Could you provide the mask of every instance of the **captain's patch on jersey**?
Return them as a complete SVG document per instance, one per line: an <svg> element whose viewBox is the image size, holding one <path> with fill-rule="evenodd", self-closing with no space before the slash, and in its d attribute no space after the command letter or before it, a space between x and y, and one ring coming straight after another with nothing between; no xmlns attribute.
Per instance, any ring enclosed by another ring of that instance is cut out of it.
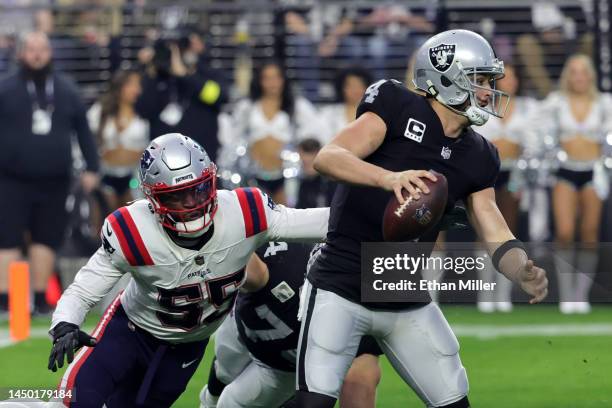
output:
<svg viewBox="0 0 612 408"><path fill-rule="evenodd" d="M292 298L295 294L294 290L290 286L290 285L283 281L271 290L271 293L282 303L283 303Z"/></svg>
<svg viewBox="0 0 612 408"><path fill-rule="evenodd" d="M425 124L415 119L410 118L407 125L404 135L406 137L421 144L423 136L425 132L426 126Z"/></svg>
<svg viewBox="0 0 612 408"><path fill-rule="evenodd" d="M442 44L438 45L429 49L429 55L430 61L433 67L440 72L444 72L448 70L452 64L455 54L455 45Z"/></svg>

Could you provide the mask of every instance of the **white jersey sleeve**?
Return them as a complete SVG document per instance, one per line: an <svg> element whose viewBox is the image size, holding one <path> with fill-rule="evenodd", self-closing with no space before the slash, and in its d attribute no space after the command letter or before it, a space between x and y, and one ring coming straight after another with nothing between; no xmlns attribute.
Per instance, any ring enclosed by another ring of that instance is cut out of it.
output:
<svg viewBox="0 0 612 408"><path fill-rule="evenodd" d="M270 241L279 241L320 242L324 240L327 234L329 214L329 208L295 209L276 204L269 196L257 188L240 188L233 191L238 199L243 213L246 236L258 235L260 244Z"/></svg>
<svg viewBox="0 0 612 408"><path fill-rule="evenodd" d="M115 250L118 246L114 235L108 235L109 228L107 219L101 233L102 245L90 259L87 264L80 269L71 285L62 294L52 318L51 329L62 320L80 326L91 308L109 292L124 273L121 268L124 263L123 256Z"/></svg>
<svg viewBox="0 0 612 408"><path fill-rule="evenodd" d="M269 228L267 232L268 241L280 241L321 242L325 240L328 231L329 207L321 208L296 209L286 207L282 205L276 205L276 209L268 209L266 210L269 221Z"/></svg>

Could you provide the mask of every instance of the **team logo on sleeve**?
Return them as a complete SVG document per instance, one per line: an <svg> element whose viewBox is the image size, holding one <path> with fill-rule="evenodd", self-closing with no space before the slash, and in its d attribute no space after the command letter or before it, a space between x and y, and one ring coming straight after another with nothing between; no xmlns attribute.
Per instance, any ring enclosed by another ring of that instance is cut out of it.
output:
<svg viewBox="0 0 612 408"><path fill-rule="evenodd" d="M430 62L435 69L441 72L445 72L449 69L453 62L455 54L455 45L441 44L440 45L430 48L429 51Z"/></svg>
<svg viewBox="0 0 612 408"><path fill-rule="evenodd" d="M102 239L103 247L105 251L108 255L112 255L115 251L115 250L105 236L103 236Z"/></svg>

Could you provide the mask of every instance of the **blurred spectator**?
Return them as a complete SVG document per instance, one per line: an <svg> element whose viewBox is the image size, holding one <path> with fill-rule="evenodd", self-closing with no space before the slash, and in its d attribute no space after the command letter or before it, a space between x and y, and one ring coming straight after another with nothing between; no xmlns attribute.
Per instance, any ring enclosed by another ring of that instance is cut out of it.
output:
<svg viewBox="0 0 612 408"><path fill-rule="evenodd" d="M318 98L318 88L319 68L330 68L335 69L339 66L355 65L359 64L373 72L376 79L388 77L392 69L404 70L405 58L424 41L423 35L433 32L436 27L424 16L411 13L409 9L403 5L385 3L373 7L365 5L327 4L320 2L311 7L307 14L294 9L285 13L284 22L288 35L286 39L288 48L294 49L289 56L296 62L290 67L297 71L296 76L301 79L305 94L312 98Z"/></svg>
<svg viewBox="0 0 612 408"><path fill-rule="evenodd" d="M48 38L43 32L32 32L24 35L17 47L20 66L18 73L0 81L0 188L2 192L0 220L0 308L6 311L7 271L9 263L20 258L25 231L29 231L31 240L28 253L33 282L35 312L48 313L45 295L47 281L53 270L56 251L62 242L67 220L65 205L72 171L71 138L75 133L87 163L87 169L81 176L82 188L88 192L98 185L98 158L95 143L87 123L85 109L76 86L70 79L52 69L51 59L52 53Z"/></svg>
<svg viewBox="0 0 612 408"><path fill-rule="evenodd" d="M203 59L198 57L195 65L191 59L191 39L181 38L164 38L157 40L153 48L140 53L139 57L147 64L142 85L143 91L137 103L136 108L139 115L149 121L151 139L165 133L179 132L191 137L203 146L214 162L219 147L218 132L218 117L222 103L226 100L226 86L222 73L202 64Z"/></svg>
<svg viewBox="0 0 612 408"><path fill-rule="evenodd" d="M66 33L58 33L56 30L55 17L53 13L50 9L39 9L34 14L34 30L45 33L49 39L53 53L54 67L55 71L66 71L71 68L70 63L78 58L78 53L79 47L78 40Z"/></svg>
<svg viewBox="0 0 612 408"><path fill-rule="evenodd" d="M497 205L501 212L512 233L518 237L519 196L525 186L519 173L518 159L530 150L534 150L534 114L537 110L537 102L531 98L517 96L519 88L519 80L514 66L506 64L505 69L505 77L496 82L496 87L510 96L507 109L503 118L491 116L485 124L478 128L478 132L491 141L497 147L502 165L495 186L495 194ZM512 309L511 296L512 283L501 274L497 274L490 263L487 268L479 269L479 278L487 282L496 282L495 291L478 291L478 309L483 312L492 312L496 310L504 312L508 312Z"/></svg>
<svg viewBox="0 0 612 408"><path fill-rule="evenodd" d="M285 203L282 151L288 146L296 146L299 141L311 137L320 138L323 132L322 126L314 106L303 97L295 97L282 66L276 62L269 62L262 65L254 74L251 86L250 98L237 102L232 115L233 135L229 140L243 141L248 147L250 157L253 161L256 183L271 194L278 203Z"/></svg>
<svg viewBox="0 0 612 408"><path fill-rule="evenodd" d="M320 175L314 168L313 164L316 155L321 148L321 143L315 139L303 139L298 146L298 151L302 164L302 172L299 181L298 198L295 208L308 208L329 206L335 190L335 183Z"/></svg>
<svg viewBox="0 0 612 408"><path fill-rule="evenodd" d="M322 141L325 143L329 142L341 129L356 118L356 110L367 88L372 82L372 78L367 70L356 67L352 67L338 72L335 79L335 87L337 103L325 107L321 109L321 116L324 122L326 132Z"/></svg>
<svg viewBox="0 0 612 408"><path fill-rule="evenodd" d="M423 35L433 32L436 27L423 16L412 14L408 8L403 5L393 4L381 4L369 10L352 6L345 9L341 19L327 34L321 42L318 50L321 57L329 57L333 55L346 56L354 63L366 64L374 73L375 79L385 78L390 64L396 57L403 60L424 41Z"/></svg>
<svg viewBox="0 0 612 408"><path fill-rule="evenodd" d="M570 18L565 16L557 4L549 2L536 2L532 7L532 23L538 35L528 34L520 35L517 40L516 53L519 61L525 68L525 79L529 88L536 90L536 97L544 98L553 90L554 84L559 78L564 63L571 54L578 53L588 54L592 49L592 35L586 34L580 38L576 38L575 22Z"/></svg>
<svg viewBox="0 0 612 408"><path fill-rule="evenodd" d="M133 199L130 189L134 171L138 167L141 154L149 142L149 127L148 122L137 115L134 108L135 103L141 92L141 77L139 73L134 71L117 71L111 81L109 90L102 95L99 101L90 108L87 114L90 127L96 136L102 157L101 170L102 178L101 182L107 191L108 199L111 211L123 205Z"/></svg>
<svg viewBox="0 0 612 408"><path fill-rule="evenodd" d="M560 248L558 252L557 265L560 289L560 308L562 313L587 313L591 310L587 298L598 263L597 246L601 221L602 202L607 197L609 185L604 167L600 160L606 134L610 129L610 118L612 118L612 98L608 95L601 94L597 91L595 70L591 61L586 55L572 55L565 64L560 78L560 91L552 93L544 102L544 108L539 120L549 128L545 130L555 138L561 150L558 156L560 160L556 184L553 191L553 206L556 231L556 241ZM581 244L577 247L574 242L577 235ZM578 274L573 268L575 255Z"/></svg>

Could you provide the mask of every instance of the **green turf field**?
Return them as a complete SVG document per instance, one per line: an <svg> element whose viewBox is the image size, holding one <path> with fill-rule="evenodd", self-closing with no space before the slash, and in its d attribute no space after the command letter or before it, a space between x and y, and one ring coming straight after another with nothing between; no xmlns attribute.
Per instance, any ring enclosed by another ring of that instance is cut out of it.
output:
<svg viewBox="0 0 612 408"><path fill-rule="evenodd" d="M481 315L471 306L443 307L446 316L460 338L462 361L467 370L470 383L470 398L473 407L510 408L595 408L612 407L612 307L595 307L592 314L584 316L561 316L555 306L520 306L511 314ZM0 389L27 387L32 388L47 388L56 386L61 374L49 372L46 368L50 342L47 338L40 338L47 324L38 320L34 324L34 334L40 337L19 344L9 345L0 342ZM423 406L408 387L397 377L387 361L382 359L383 378L378 390L378 407L397 408ZM198 391L206 381L213 348L209 347L204 361L175 407L198 407ZM0 328L0 341L5 339L7 331L4 323ZM89 319L88 325L93 326L96 319Z"/></svg>

